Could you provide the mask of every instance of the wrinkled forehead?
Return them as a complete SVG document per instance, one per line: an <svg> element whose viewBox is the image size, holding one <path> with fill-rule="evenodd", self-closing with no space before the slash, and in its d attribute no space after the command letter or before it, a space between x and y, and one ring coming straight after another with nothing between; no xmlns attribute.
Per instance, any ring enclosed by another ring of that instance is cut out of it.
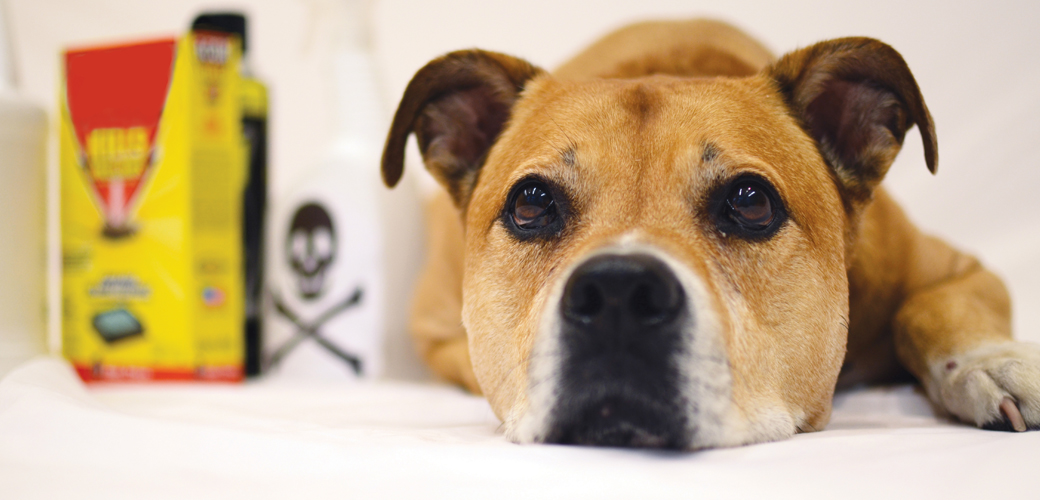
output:
<svg viewBox="0 0 1040 500"><path fill-rule="evenodd" d="M475 198L487 197L498 198L516 182L531 175L547 176L564 184L589 184L632 192L637 185L649 190L676 192L675 186L701 184L736 170L757 174L775 184L782 191L801 191L808 195L833 183L811 139L803 133L771 83L763 77L698 79L657 76L628 80L559 81L547 76L530 83L512 113L511 121L488 157Z"/></svg>

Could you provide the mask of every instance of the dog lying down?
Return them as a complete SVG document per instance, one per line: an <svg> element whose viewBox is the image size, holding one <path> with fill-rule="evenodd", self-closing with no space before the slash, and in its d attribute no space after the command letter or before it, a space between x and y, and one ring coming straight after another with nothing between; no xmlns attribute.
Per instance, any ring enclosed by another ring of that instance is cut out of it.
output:
<svg viewBox="0 0 1040 500"><path fill-rule="evenodd" d="M917 230L879 186L909 129L916 125L923 139L926 166L937 171L937 142L932 119L909 68L896 50L872 38L847 38L822 42L775 59L762 45L731 26L709 20L639 23L612 33L551 74L515 57L478 50L453 52L430 62L414 76L401 100L383 153L382 174L389 187L400 181L406 139L414 132L426 166L446 192L429 207L431 252L416 294L412 326L424 356L436 374L485 395L513 441L686 449L731 446L779 439L826 427L835 388L916 377L938 409L982 428L1021 431L1040 427L1040 347L1011 340L1009 297L1001 281L972 258Z"/></svg>

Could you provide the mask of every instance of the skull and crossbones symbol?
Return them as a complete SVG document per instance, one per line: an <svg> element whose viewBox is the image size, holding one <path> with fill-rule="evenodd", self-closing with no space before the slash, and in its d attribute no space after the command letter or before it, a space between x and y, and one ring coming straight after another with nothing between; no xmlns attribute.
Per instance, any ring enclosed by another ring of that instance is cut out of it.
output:
<svg viewBox="0 0 1040 500"><path fill-rule="evenodd" d="M286 244L289 263L296 279L300 295L307 300L314 300L323 293L326 273L334 262L337 252L337 238L331 217L322 205L309 201L298 208L292 220Z"/></svg>
<svg viewBox="0 0 1040 500"><path fill-rule="evenodd" d="M300 297L309 301L317 299L325 292L327 275L331 265L335 262L337 247L337 238L332 219L324 207L316 202L308 202L298 208L291 222L286 244L287 257L296 282ZM309 337L349 365L357 375L362 375L362 360L343 350L321 335L320 329L324 324L344 311L358 305L363 297L363 290L358 286L350 296L334 305L311 322L306 322L286 305L279 294L271 290L269 295L276 311L294 325L297 330L293 337L280 346L268 359L267 368L274 367L299 344Z"/></svg>

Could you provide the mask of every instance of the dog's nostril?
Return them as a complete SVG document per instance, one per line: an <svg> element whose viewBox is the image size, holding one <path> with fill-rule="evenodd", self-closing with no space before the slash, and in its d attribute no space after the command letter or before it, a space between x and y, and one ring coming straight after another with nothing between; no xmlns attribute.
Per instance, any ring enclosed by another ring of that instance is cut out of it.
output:
<svg viewBox="0 0 1040 500"><path fill-rule="evenodd" d="M593 284L589 283L581 287L576 292L576 296L572 307L573 311L577 316L589 318L600 314L604 305L604 298L598 287Z"/></svg>
<svg viewBox="0 0 1040 500"><path fill-rule="evenodd" d="M677 282L656 275L656 279L641 283L634 288L629 298L629 307L633 317L645 324L653 324L669 320L678 312L681 307L682 293Z"/></svg>
<svg viewBox="0 0 1040 500"><path fill-rule="evenodd" d="M652 320L662 315L664 311L663 302L661 297L656 297L653 288L646 284L640 284L634 288L629 300L629 308L634 317L643 320Z"/></svg>

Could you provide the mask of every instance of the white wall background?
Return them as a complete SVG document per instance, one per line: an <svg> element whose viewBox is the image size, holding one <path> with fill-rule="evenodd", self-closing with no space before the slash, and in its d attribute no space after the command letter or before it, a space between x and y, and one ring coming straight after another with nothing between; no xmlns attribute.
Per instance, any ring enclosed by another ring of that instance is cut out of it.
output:
<svg viewBox="0 0 1040 500"><path fill-rule="evenodd" d="M933 178L924 167L919 136L911 132L886 184L919 225L976 254L1009 282L1015 300L1017 336L1040 342L1040 116L1040 2L999 0L994 2L877 0L871 2L731 0L724 2L700 0L499 1L481 0L375 0L372 18L374 50L383 85L387 113L392 110L411 75L429 59L453 49L479 47L517 55L550 69L609 29L634 20L708 15L736 23L780 53L827 38L856 35L872 36L892 44L909 62L935 119L940 148L939 174ZM282 192L319 160L335 129L330 61L339 22L336 0L255 0L230 3L189 0L4 0L12 24L17 78L22 93L52 110L56 107L58 55L64 46L181 33L199 9L241 8L250 15L251 49L255 71L269 82L272 92L271 193ZM402 314L405 309L407 284L417 268L421 236L414 196L407 188L390 199L394 208L390 259ZM388 374L400 376L421 376L403 333L403 319L394 323ZM417 171L414 155L409 164L410 176Z"/></svg>

